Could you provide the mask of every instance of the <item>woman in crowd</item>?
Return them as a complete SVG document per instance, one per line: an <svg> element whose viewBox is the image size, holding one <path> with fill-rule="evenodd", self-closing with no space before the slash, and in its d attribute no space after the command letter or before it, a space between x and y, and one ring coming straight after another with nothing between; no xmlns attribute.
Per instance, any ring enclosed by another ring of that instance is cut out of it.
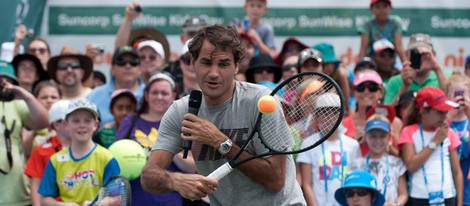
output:
<svg viewBox="0 0 470 206"><path fill-rule="evenodd" d="M175 88L175 83L171 76L164 73L157 73L150 78L145 88L141 106L136 114L128 115L122 122L116 134L116 141L122 139L131 139L137 141L149 153L157 138L161 119L171 104L175 99L177 95ZM130 181L132 190L132 205L166 205L170 206L183 204L183 199L179 193L175 192L171 192L163 194L152 194L144 191L140 182L140 178ZM170 171L188 172L195 173L195 166L192 158L184 159L179 154L167 169Z"/></svg>

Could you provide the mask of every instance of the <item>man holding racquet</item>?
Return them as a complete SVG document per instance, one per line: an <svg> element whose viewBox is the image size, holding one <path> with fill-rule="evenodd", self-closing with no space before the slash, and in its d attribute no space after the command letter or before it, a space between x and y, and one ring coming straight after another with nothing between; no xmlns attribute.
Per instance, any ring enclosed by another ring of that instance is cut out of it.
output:
<svg viewBox="0 0 470 206"><path fill-rule="evenodd" d="M271 92L267 88L257 85L237 81L233 78L237 73L239 61L243 58L244 52L241 46L239 36L235 28L218 25L204 28L198 32L189 45L189 51L192 57L191 64L195 71L198 83L203 93L203 97L198 116L188 113L188 96L174 102L163 118L160 127L158 137L141 177L142 186L146 191L157 193L176 191L186 198L194 200L209 196L212 205L306 205L300 188L295 179L295 165L291 156L281 155L276 155L257 158L240 165L226 176L218 181L206 176L225 163L241 150L241 145L248 141L251 132L254 128L259 112L256 104L259 98ZM181 151L182 140L193 140L191 151L195 160L199 174L193 174L171 173L164 169L171 163L174 155ZM239 159L245 159L268 150L258 138L253 138L241 154ZM282 111L279 105L274 113L267 115L271 119L275 119L276 128L288 130ZM285 147L290 147L285 141L278 141ZM263 138L281 138L272 136Z"/></svg>

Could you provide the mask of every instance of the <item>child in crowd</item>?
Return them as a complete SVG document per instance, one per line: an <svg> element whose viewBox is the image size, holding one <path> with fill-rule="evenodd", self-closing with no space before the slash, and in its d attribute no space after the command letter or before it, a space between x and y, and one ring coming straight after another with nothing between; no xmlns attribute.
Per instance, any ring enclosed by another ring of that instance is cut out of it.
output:
<svg viewBox="0 0 470 206"><path fill-rule="evenodd" d="M404 205L408 198L406 174L405 176L406 168L403 162L400 158L390 155L387 151L391 136L390 132L391 130L390 122L386 116L379 114L375 114L368 118L365 128L365 140L369 148L369 152L365 158L361 158L361 161L357 161L353 169L360 170L365 170L372 174L378 181L377 189L385 196L385 201L387 206L396 205Z"/></svg>
<svg viewBox="0 0 470 206"><path fill-rule="evenodd" d="M70 137L64 122L65 118L65 113L68 106L69 102L68 100L60 100L53 104L49 111L49 123L54 131L56 131L56 136L49 138L47 142L37 147L33 150L32 154L28 160L24 173L31 178L30 186L31 190L31 197L33 206L40 206L40 196L38 192L39 185L47 165L51 156L57 152L70 145Z"/></svg>
<svg viewBox="0 0 470 206"><path fill-rule="evenodd" d="M449 98L458 103L460 108L449 111L448 115L448 119L451 120L451 128L457 135L460 139L462 143L458 148L458 155L460 160L461 166L462 171L464 176L464 205L470 205L470 179L465 178L469 171L470 161L469 138L469 128L470 106L470 78L467 76L458 72L454 72L447 81L447 94Z"/></svg>
<svg viewBox="0 0 470 206"><path fill-rule="evenodd" d="M245 2L244 9L247 15L247 19L243 20L241 27L246 31L247 35L256 39L260 39L263 41L257 41L259 50L263 52L266 51L272 51L268 53L273 57L276 51L274 41L275 36L273 28L270 24L264 23L263 24L262 19L263 15L267 13L268 9L267 2L266 0L246 0ZM253 33L256 32L256 34Z"/></svg>
<svg viewBox="0 0 470 206"><path fill-rule="evenodd" d="M115 91L111 94L110 111L114 117L114 121L110 122L106 124L94 135L93 140L95 143L99 144L107 149L115 140L115 135L118 130L121 123L128 114L136 113L137 109L137 100L131 90L125 89L119 89Z"/></svg>
<svg viewBox="0 0 470 206"><path fill-rule="evenodd" d="M45 81L38 82L35 86L32 92L35 97L47 110L50 110L51 106L55 103L61 99L62 95L59 86L54 81L50 80L43 80ZM51 128L45 128L40 130L34 131L24 131L24 135L30 135L34 139L33 145L33 149L38 146L48 141L52 137L56 136L56 132Z"/></svg>
<svg viewBox="0 0 470 206"><path fill-rule="evenodd" d="M366 171L354 171L347 176L344 185L335 192L335 199L343 206L383 206L385 201L384 202L384 197L377 188L377 180L371 174Z"/></svg>
<svg viewBox="0 0 470 206"><path fill-rule="evenodd" d="M94 104L85 99L78 99L70 102L66 111L65 124L70 134L71 140L71 146L53 155L49 161L43 176L38 192L41 196L41 205L57 205L59 202L55 199L60 197L63 202L81 205L87 204L95 198L100 188L112 177L120 174L120 169L118 163L111 153L103 147L94 143L91 139L99 124L97 108Z"/></svg>
<svg viewBox="0 0 470 206"><path fill-rule="evenodd" d="M359 145L357 141L344 135L342 132L337 129L328 139L319 146L303 153L300 153L297 158L299 165L301 177L303 193L308 205L316 205L320 204L326 206L330 206L339 204L335 200L334 195L335 191L343 185L343 181L349 169L353 164L353 162L361 157ZM302 143L302 147L312 144L308 141L314 141L316 135L321 135L317 132L305 138ZM315 109L319 109L319 105L325 105L325 99L322 100L322 95L316 101ZM321 122L321 118L317 118L318 122ZM326 96L323 98L332 98L327 96Z"/></svg>
<svg viewBox="0 0 470 206"><path fill-rule="evenodd" d="M367 21L361 26L357 29L361 37L360 50L358 58L361 58L365 56L370 56L373 52L372 46L374 42L379 41L377 40L385 39L393 43L395 47L397 54L403 63L406 59L402 42L402 37L405 30L401 24L401 21L399 17L390 15L392 9L392 5L391 0L371 0L370 6L370 10L374 17Z"/></svg>
<svg viewBox="0 0 470 206"><path fill-rule="evenodd" d="M410 105L405 121L405 126L402 131L398 144L402 151L402 157L410 175L409 199L408 203L411 205L427 205L431 204L446 205L461 205L463 198L463 177L459 162L457 149L461 142L455 134L449 127L446 121L447 112L459 106L458 104L449 100L443 91L437 88L428 86L423 88L418 92L414 102Z"/></svg>

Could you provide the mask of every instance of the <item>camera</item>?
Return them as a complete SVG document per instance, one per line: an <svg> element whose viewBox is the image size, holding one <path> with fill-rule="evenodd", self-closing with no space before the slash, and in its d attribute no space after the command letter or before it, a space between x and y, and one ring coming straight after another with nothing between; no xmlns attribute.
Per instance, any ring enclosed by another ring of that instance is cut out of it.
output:
<svg viewBox="0 0 470 206"><path fill-rule="evenodd" d="M135 6L134 9L134 11L138 13L142 12L142 10L141 6Z"/></svg>
<svg viewBox="0 0 470 206"><path fill-rule="evenodd" d="M14 94L12 92L8 91L4 91L3 89L3 85L0 85L0 101L3 102L8 102L13 100L14 98Z"/></svg>
<svg viewBox="0 0 470 206"><path fill-rule="evenodd" d="M104 53L105 49L105 45L103 44L94 44L95 49L99 52L102 53Z"/></svg>

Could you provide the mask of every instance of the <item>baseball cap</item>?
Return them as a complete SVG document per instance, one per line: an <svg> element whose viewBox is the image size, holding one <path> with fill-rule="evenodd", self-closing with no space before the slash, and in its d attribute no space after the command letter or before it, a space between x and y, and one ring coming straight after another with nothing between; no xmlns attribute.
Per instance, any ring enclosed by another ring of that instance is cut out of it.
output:
<svg viewBox="0 0 470 206"><path fill-rule="evenodd" d="M370 6L371 6L375 4L378 2L383 1L391 5L392 4L391 0L371 0Z"/></svg>
<svg viewBox="0 0 470 206"><path fill-rule="evenodd" d="M430 107L439 111L447 112L448 111L459 106L459 104L455 102L449 100L444 92L440 89L435 87L427 86L418 91L416 97L416 105L418 109Z"/></svg>
<svg viewBox="0 0 470 206"><path fill-rule="evenodd" d="M139 56L137 50L132 47L128 46L122 46L124 47L120 47L115 50L112 60L112 64L115 64L117 60L125 54L129 54L135 57L135 58L139 58Z"/></svg>
<svg viewBox="0 0 470 206"><path fill-rule="evenodd" d="M189 45L192 40L192 38L190 39L188 39L183 46L181 53L181 55L182 55L186 54L189 50Z"/></svg>
<svg viewBox="0 0 470 206"><path fill-rule="evenodd" d="M353 82L353 86L357 86L364 82L369 81L376 83L379 85L382 85L383 83L382 79L378 73L374 71L370 70L365 70L367 71L363 71L356 75L354 80Z"/></svg>
<svg viewBox="0 0 470 206"><path fill-rule="evenodd" d="M80 99L76 99L69 102L65 115L66 120L69 116L70 115L76 111L81 110L85 110L91 113L96 118L94 119L98 119L99 114L98 114L96 105L88 100L84 98Z"/></svg>
<svg viewBox="0 0 470 206"><path fill-rule="evenodd" d="M327 93L320 95L316 100L315 109L327 107L341 107L341 100L338 94L332 93Z"/></svg>
<svg viewBox="0 0 470 206"><path fill-rule="evenodd" d="M154 40L144 40L146 41L142 41L137 44L137 49L139 52L142 48L146 47L150 47L151 48L157 53L164 59L165 59L165 54L163 46L161 43Z"/></svg>
<svg viewBox="0 0 470 206"><path fill-rule="evenodd" d="M204 18L196 16L191 16L186 19L182 27L183 32L196 32L203 28L207 26L207 24Z"/></svg>
<svg viewBox="0 0 470 206"><path fill-rule="evenodd" d="M389 105L383 105L379 104L381 105L372 106L368 109L366 115L366 119L367 119L376 114L377 114L381 115L385 117L390 121L388 122L393 122L395 117L396 117L396 113L395 108Z"/></svg>
<svg viewBox="0 0 470 206"><path fill-rule="evenodd" d="M118 98L123 96L127 96L136 104L138 103L137 99L131 90L127 89L118 89L114 91L111 96L110 106L110 110L112 108L115 103L115 102Z"/></svg>
<svg viewBox="0 0 470 206"><path fill-rule="evenodd" d="M382 39L375 41L373 44L373 50L375 53L379 53L388 49L394 51L395 51L395 45L394 47L393 43L386 39Z"/></svg>
<svg viewBox="0 0 470 206"><path fill-rule="evenodd" d="M365 132L368 132L374 129L378 129L384 131L388 133L390 132L390 124L388 122L381 120L371 120L367 122L365 128Z"/></svg>
<svg viewBox="0 0 470 206"><path fill-rule="evenodd" d="M366 56L367 57L363 57L355 66L354 69L354 73L356 73L363 70L364 69L368 69L375 70L377 69L377 65L371 58Z"/></svg>
<svg viewBox="0 0 470 206"><path fill-rule="evenodd" d="M172 77L167 74L166 74L163 72L158 72L160 73L156 73L151 76L147 84L148 85L152 84L154 81L159 80L165 80L169 82L173 90L174 88L175 90L175 83Z"/></svg>
<svg viewBox="0 0 470 206"><path fill-rule="evenodd" d="M410 50L419 47L424 47L430 50L431 52L433 49L433 47L431 37L430 35L422 33L419 33L411 35L407 49L408 50Z"/></svg>
<svg viewBox="0 0 470 206"><path fill-rule="evenodd" d="M348 205L346 200L345 189L350 188L364 188L373 190L375 194L375 201L373 202L373 206L381 206L385 203L385 199L383 195L377 188L377 182L376 178L369 173L369 172L361 170L356 171L352 172L346 176L345 180L344 185L335 191L335 198L337 202L344 206Z"/></svg>
<svg viewBox="0 0 470 206"><path fill-rule="evenodd" d="M13 66L9 63L3 60L0 60L0 76L5 76L9 78L14 81L14 84L18 85L18 81L16 76L15 73Z"/></svg>
<svg viewBox="0 0 470 206"><path fill-rule="evenodd" d="M67 111L70 100L59 100L52 105L48 112L49 114L49 124L51 124L57 121L66 119L65 118L66 112Z"/></svg>
<svg viewBox="0 0 470 206"><path fill-rule="evenodd" d="M317 62L322 63L323 59L323 56L321 52L315 49L311 48L307 48L303 50L302 50L299 56L298 66L301 67L307 60L312 59L316 60Z"/></svg>

